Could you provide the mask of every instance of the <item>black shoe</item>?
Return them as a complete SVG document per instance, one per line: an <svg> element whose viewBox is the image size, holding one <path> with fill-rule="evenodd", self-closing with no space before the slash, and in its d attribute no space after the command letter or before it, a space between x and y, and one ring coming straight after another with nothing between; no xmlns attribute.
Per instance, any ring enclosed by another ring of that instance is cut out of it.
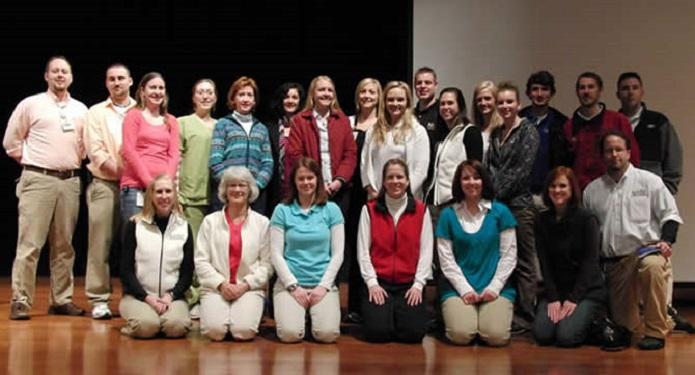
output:
<svg viewBox="0 0 695 375"><path fill-rule="evenodd" d="M659 350L664 348L665 344L665 340L663 339L653 337L649 336L645 336L638 344L638 348L642 350Z"/></svg>
<svg viewBox="0 0 695 375"><path fill-rule="evenodd" d="M26 304L22 302L11 302L10 314L9 319L14 320L29 320L30 318L29 313L30 307Z"/></svg>
<svg viewBox="0 0 695 375"><path fill-rule="evenodd" d="M530 332L530 328L525 327L515 322L512 322L511 329L511 335L515 336L522 335L526 333Z"/></svg>
<svg viewBox="0 0 695 375"><path fill-rule="evenodd" d="M65 304L59 305L54 305L49 308L48 313L54 315L78 316L84 315L85 311L74 304L74 303L70 302Z"/></svg>
<svg viewBox="0 0 695 375"><path fill-rule="evenodd" d="M674 330L680 331L684 331L690 334L695 334L695 327L689 322L688 322L686 318L678 314L678 313L673 307L669 306L668 309L668 314L673 320L675 324Z"/></svg>

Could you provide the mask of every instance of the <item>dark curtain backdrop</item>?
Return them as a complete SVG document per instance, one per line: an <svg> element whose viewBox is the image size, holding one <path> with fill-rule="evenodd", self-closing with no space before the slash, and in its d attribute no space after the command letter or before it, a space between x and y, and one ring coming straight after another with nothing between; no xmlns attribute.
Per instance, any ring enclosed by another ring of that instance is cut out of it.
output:
<svg viewBox="0 0 695 375"><path fill-rule="evenodd" d="M46 60L53 55L64 55L71 61L74 77L70 94L90 106L105 99L104 72L109 63L122 62L130 67L135 83L145 72L158 71L164 75L170 97L170 110L176 117L190 113L191 86L198 78L211 78L217 83L219 99L215 116L224 116L228 111L224 103L230 82L243 75L255 78L260 86L259 117L263 118L272 91L284 81L298 81L306 87L313 76L326 74L333 78L341 105L347 114L352 114L354 107L354 87L360 79L369 76L383 81L396 80L410 81L412 54L412 0L377 3L373 1L295 1L155 1L96 1L80 5L67 2L3 1L0 7L0 48L4 84L0 100L0 125L3 134L11 112L19 101L28 96L46 90L43 74ZM15 252L17 233L17 200L15 194L15 183L21 168L2 151L0 189L3 198L0 207L0 275L9 275ZM84 274L86 255L86 206L82 203L78 226L73 240L77 252L76 275ZM39 271L42 275L47 273L47 247L42 253Z"/></svg>

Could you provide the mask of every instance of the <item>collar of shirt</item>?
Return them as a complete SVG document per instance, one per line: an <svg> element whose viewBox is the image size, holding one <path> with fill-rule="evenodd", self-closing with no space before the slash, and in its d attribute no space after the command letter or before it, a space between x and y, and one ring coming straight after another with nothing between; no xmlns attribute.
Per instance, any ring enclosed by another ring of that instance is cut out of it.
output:
<svg viewBox="0 0 695 375"><path fill-rule="evenodd" d="M61 101L59 99L50 89L46 91L47 96L51 98L55 103L57 106L61 107L61 108L65 106L70 102L71 98L69 92L66 92L66 95L65 100Z"/></svg>
<svg viewBox="0 0 695 375"><path fill-rule="evenodd" d="M583 115L580 110L577 111L577 115L581 118L586 121L589 121L595 118L603 113L605 109L605 105L603 103L599 103L600 109L594 116L588 117Z"/></svg>
<svg viewBox="0 0 695 375"><path fill-rule="evenodd" d="M468 209L465 200L458 204L456 208L457 213L462 214L460 213L465 213L467 216L472 217L477 216L481 214L486 214L491 209L492 203L490 200L485 199L481 199L478 204L479 211L478 214L472 214Z"/></svg>
<svg viewBox="0 0 695 375"><path fill-rule="evenodd" d="M310 216L310 214L314 212L318 208L316 204L312 204L312 206L307 210L306 210L300 206L298 200L295 199L290 207L291 211L294 215L299 215Z"/></svg>
<svg viewBox="0 0 695 375"><path fill-rule="evenodd" d="M640 106L639 110L632 116L628 118L629 121L631 125L633 132L639 123L640 118L644 108L643 106Z"/></svg>
<svg viewBox="0 0 695 375"><path fill-rule="evenodd" d="M634 168L633 166L630 162L625 173L621 176L620 180L616 182L607 172L604 176L608 186L613 187L624 183L624 182L629 176L633 174Z"/></svg>
<svg viewBox="0 0 695 375"><path fill-rule="evenodd" d="M134 99L130 97L128 97L128 102L125 106L117 105L114 103L111 97L108 97L106 106L109 107L116 109L114 108L120 108L129 109L135 106L136 103Z"/></svg>
<svg viewBox="0 0 695 375"><path fill-rule="evenodd" d="M325 116L321 116L316 110L312 110L312 114L313 116L316 120L318 125L323 125L327 126L329 115L330 117L330 110Z"/></svg>

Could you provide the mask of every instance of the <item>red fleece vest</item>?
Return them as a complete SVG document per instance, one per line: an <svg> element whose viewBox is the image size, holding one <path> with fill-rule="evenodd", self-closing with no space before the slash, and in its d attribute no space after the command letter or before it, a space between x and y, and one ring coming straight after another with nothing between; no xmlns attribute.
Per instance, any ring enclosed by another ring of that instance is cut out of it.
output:
<svg viewBox="0 0 695 375"><path fill-rule="evenodd" d="M372 263L378 278L391 283L409 283L413 282L419 258L420 246L420 240L425 210L425 205L421 202L415 200L415 210L403 212L395 228L392 216L387 212L383 212L377 209L377 200L368 203L371 226L371 243L370 254Z"/></svg>

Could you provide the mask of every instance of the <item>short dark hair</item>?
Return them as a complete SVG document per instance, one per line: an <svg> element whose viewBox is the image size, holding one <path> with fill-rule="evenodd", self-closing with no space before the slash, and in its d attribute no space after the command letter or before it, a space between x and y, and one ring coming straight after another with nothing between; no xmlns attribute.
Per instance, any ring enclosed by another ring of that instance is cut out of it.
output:
<svg viewBox="0 0 695 375"><path fill-rule="evenodd" d="M575 89L576 91L579 87L579 81L583 78L590 78L596 81L596 82L600 89L604 88L603 87L603 83L602 79L597 73L593 72L585 72L580 74L577 78L575 85Z"/></svg>
<svg viewBox="0 0 695 375"><path fill-rule="evenodd" d="M628 136L623 132L619 130L612 129L607 131L601 136L597 145L600 154L603 154L605 140L610 136L615 136L620 138L624 140L626 145L626 150L631 150L631 142Z"/></svg>
<svg viewBox="0 0 695 375"><path fill-rule="evenodd" d="M418 75L425 73L429 73L433 75L435 81L437 81L437 75L435 71L431 68L427 66L423 66L416 70L415 74L413 76L414 80Z"/></svg>
<svg viewBox="0 0 695 375"><path fill-rule="evenodd" d="M45 68L45 72L48 72L50 64L55 60L59 60L57 59L63 60L69 65L72 70L72 66L70 62L65 56L61 55L54 55L50 57L49 58L46 63Z"/></svg>
<svg viewBox="0 0 695 375"><path fill-rule="evenodd" d="M107 67L106 72L108 72L108 70L115 68L121 68L127 71L128 75L132 77L130 69L124 64L119 62L116 62L111 64Z"/></svg>
<svg viewBox="0 0 695 375"><path fill-rule="evenodd" d="M579 207L582 201L580 188L575 174L571 168L563 166L558 166L549 172L545 179L544 188L542 192L542 198L545 206L552 209L554 206L549 194L549 189L552 183L558 178L562 176L566 177L572 190L572 194L567 207L575 208Z"/></svg>
<svg viewBox="0 0 695 375"><path fill-rule="evenodd" d="M288 183L290 187L289 192L283 201L285 204L291 204L294 200L298 199L298 190L295 181L296 174L299 168L303 167L311 171L316 177L316 187L314 204L323 205L328 201L328 195L325 188L321 171L321 168L318 162L311 158L307 157L301 157L294 162L293 165Z"/></svg>
<svg viewBox="0 0 695 375"><path fill-rule="evenodd" d="M620 89L620 84L623 80L632 78L637 79L640 83L641 86L642 84L642 80L639 74L635 72L624 72L620 74L616 83L617 88Z"/></svg>
<svg viewBox="0 0 695 375"><path fill-rule="evenodd" d="M526 86L526 92L527 96L530 94L531 88L534 84L545 86L550 88L551 93L553 96L556 92L554 76L550 72L543 70L535 73L531 74L527 81Z"/></svg>
<svg viewBox="0 0 695 375"><path fill-rule="evenodd" d="M468 167L474 170L482 180L482 188L481 197L490 200L494 199L495 195L494 188L490 177L486 169L485 169L480 161L473 159L462 161L457 167L452 182L452 194L454 202L462 202L465 198L465 194L462 189L461 184L461 179L464 168Z"/></svg>

